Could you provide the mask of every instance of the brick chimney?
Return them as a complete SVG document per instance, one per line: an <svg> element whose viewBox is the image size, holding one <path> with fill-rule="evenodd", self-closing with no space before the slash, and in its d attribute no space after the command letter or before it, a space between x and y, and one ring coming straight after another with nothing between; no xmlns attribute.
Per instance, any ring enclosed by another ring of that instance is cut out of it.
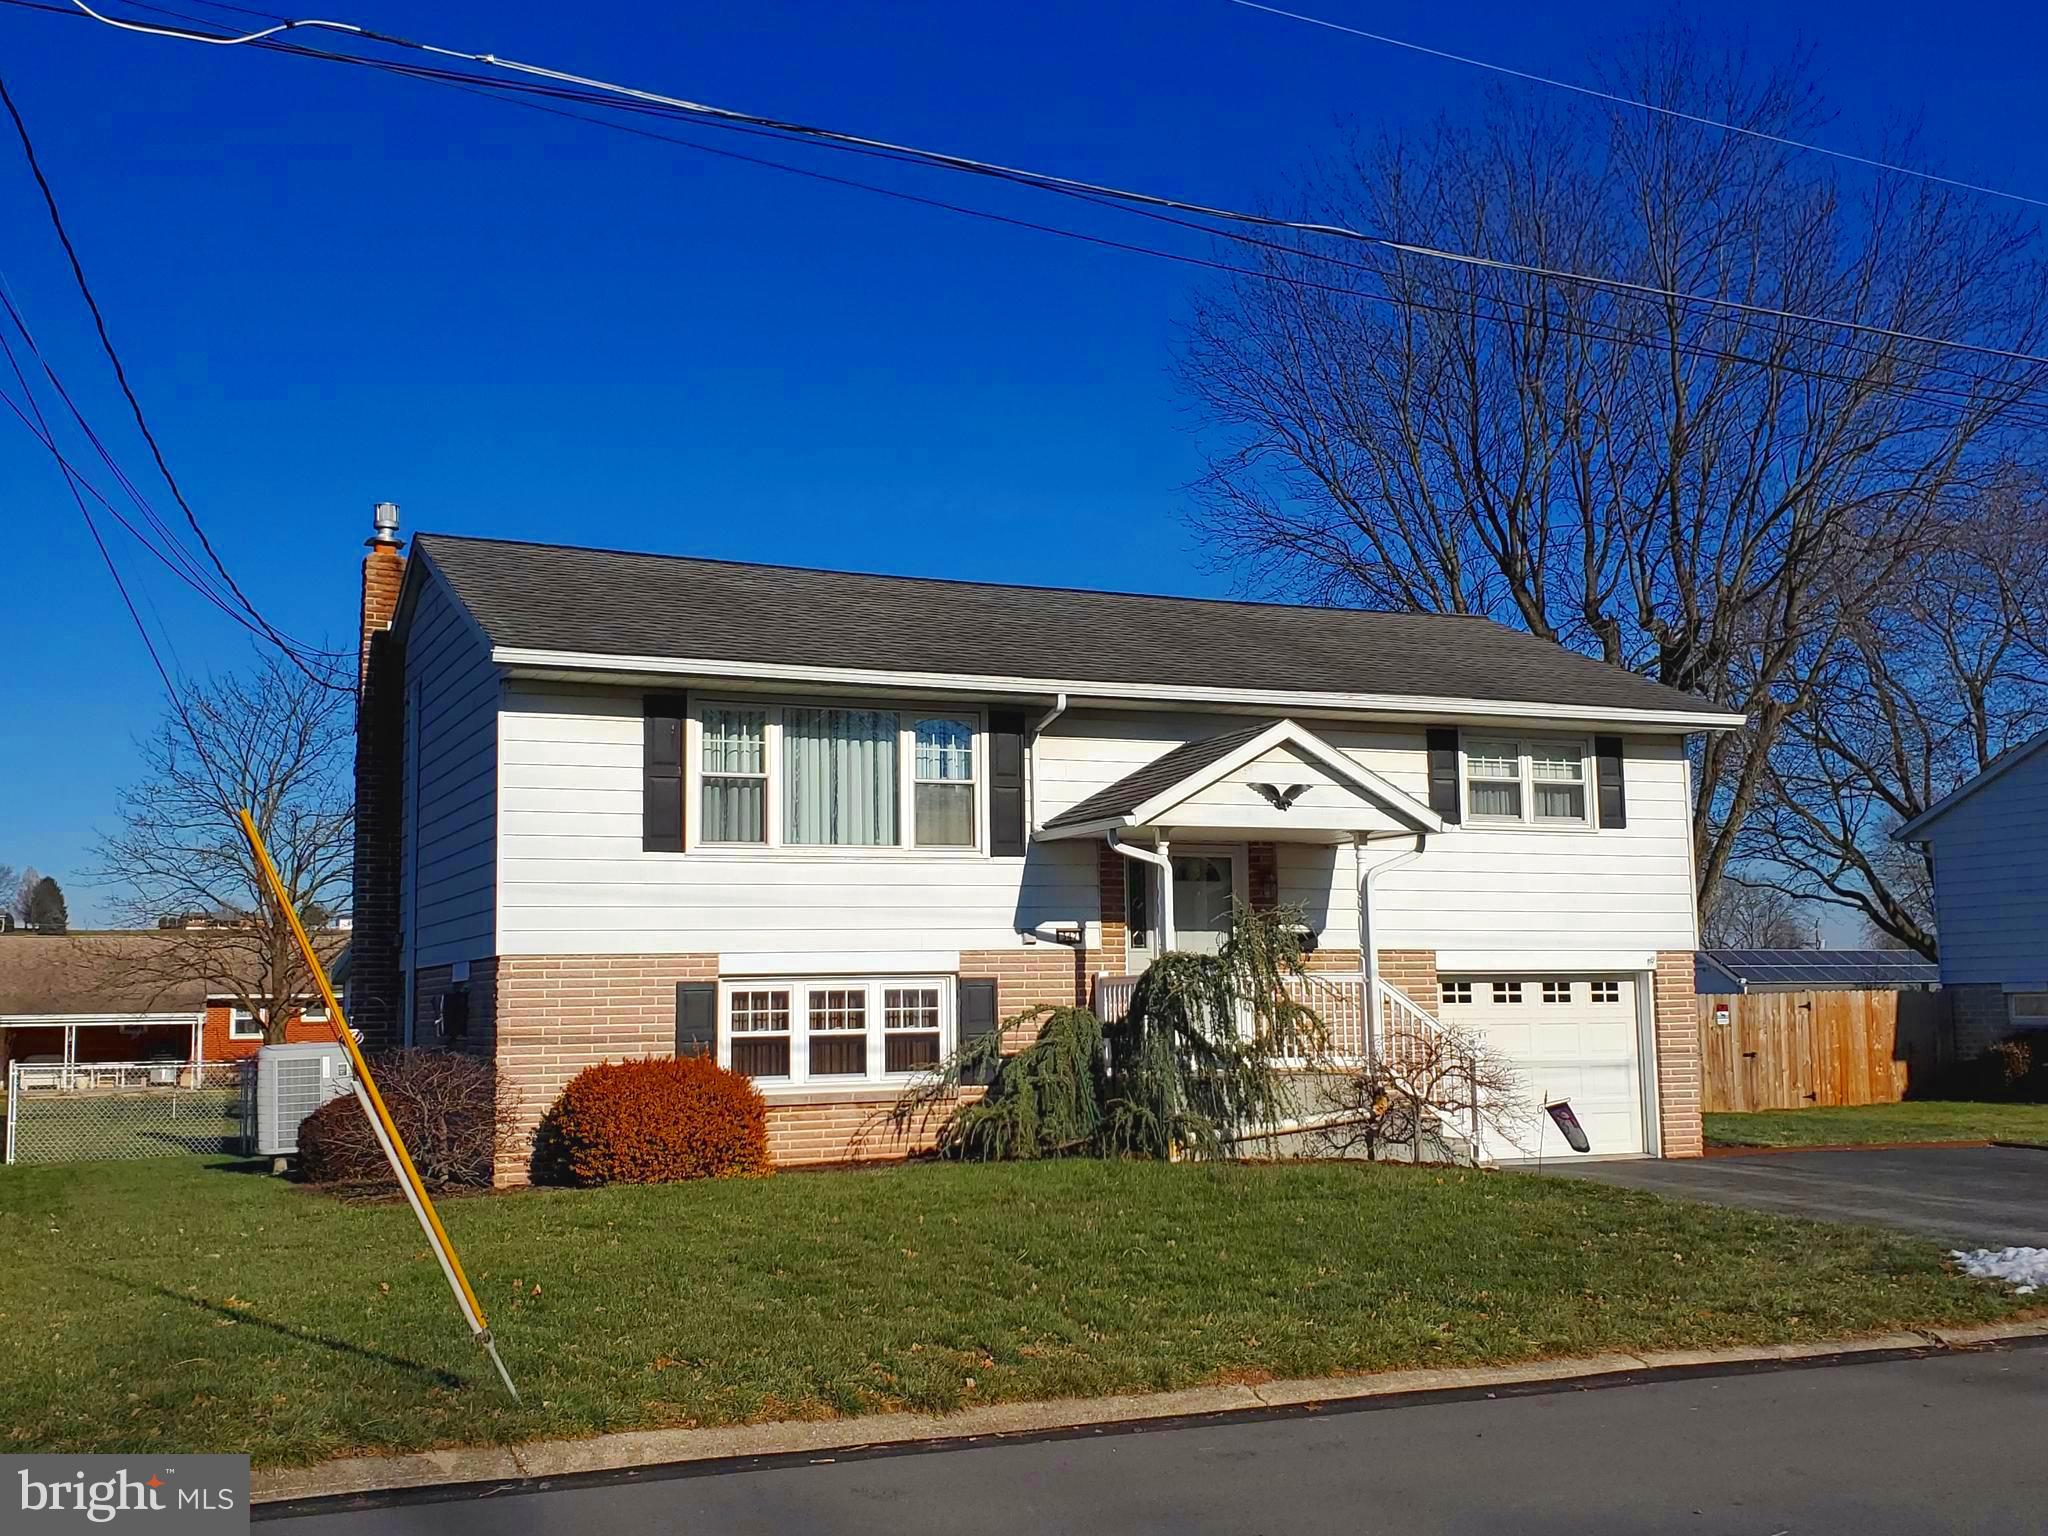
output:
<svg viewBox="0 0 2048 1536"><path fill-rule="evenodd" d="M348 1016L368 1046L400 1044L404 1019L399 898L403 798L404 650L390 630L406 566L398 530L398 506L380 501L373 510L373 533L362 565L356 756L353 894Z"/></svg>

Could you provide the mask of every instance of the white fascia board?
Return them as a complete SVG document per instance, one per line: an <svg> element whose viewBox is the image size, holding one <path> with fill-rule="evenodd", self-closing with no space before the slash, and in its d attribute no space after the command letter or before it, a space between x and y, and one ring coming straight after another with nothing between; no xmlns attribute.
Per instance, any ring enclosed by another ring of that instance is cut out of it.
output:
<svg viewBox="0 0 2048 1536"><path fill-rule="evenodd" d="M1094 820L1084 823L1034 829L1032 835L1034 840L1041 841L1100 837L1111 831L1121 831L1135 824L1129 817L1120 816Z"/></svg>
<svg viewBox="0 0 2048 1536"><path fill-rule="evenodd" d="M1385 809L1422 831L1441 832L1446 826L1439 816L1373 771L1341 753L1292 720L1282 720L1217 761L1193 773L1135 808L1129 819L1134 825L1149 825L1168 818L1173 808L1280 745L1292 745L1319 762L1362 796L1382 803Z"/></svg>
<svg viewBox="0 0 2048 1536"><path fill-rule="evenodd" d="M1437 952L1436 967L1439 978L1467 973L1478 975L1510 973L1524 979L1592 973L1637 973L1656 970L1656 951L1633 949L1590 949L1582 951L1563 949L1517 950L1442 949Z"/></svg>
<svg viewBox="0 0 2048 1536"><path fill-rule="evenodd" d="M1152 703L1341 714L1421 720L1527 720L1615 725L1650 733L1738 730L1746 724L1746 716L1722 710L1654 710L1397 694L1290 691L998 676L649 656L621 656L494 645L491 660L515 672L564 677L704 678L791 684L824 684L928 692L1053 697L1066 692L1072 707L1104 703Z"/></svg>

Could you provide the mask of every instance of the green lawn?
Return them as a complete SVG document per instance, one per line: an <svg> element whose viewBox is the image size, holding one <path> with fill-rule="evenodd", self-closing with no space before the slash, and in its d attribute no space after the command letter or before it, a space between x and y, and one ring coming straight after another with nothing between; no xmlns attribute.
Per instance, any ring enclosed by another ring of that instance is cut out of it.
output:
<svg viewBox="0 0 2048 1536"><path fill-rule="evenodd" d="M165 1160L0 1170L0 1427L9 1451L242 1450L269 1464L351 1451L1042 1398L1400 1367L1837 1336L1913 1323L1966 1323L2014 1316L2030 1304L1951 1271L1931 1243L1677 1202L1575 1180L1354 1164L1213 1167L1079 1162L1030 1166L920 1166L687 1185L470 1197L443 1206L528 1405L510 1408L457 1321L435 1265L402 1204L346 1205L222 1160Z"/></svg>
<svg viewBox="0 0 2048 1536"><path fill-rule="evenodd" d="M1706 1113L1705 1138L1709 1146L1794 1147L1912 1142L2012 1140L2048 1142L2048 1105L1965 1101L1916 1101L1890 1104L1744 1113Z"/></svg>

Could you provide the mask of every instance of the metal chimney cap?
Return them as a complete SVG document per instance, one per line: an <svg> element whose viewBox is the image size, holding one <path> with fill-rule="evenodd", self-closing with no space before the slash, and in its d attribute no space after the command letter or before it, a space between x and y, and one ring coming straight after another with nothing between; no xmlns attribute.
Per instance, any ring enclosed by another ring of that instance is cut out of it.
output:
<svg viewBox="0 0 2048 1536"><path fill-rule="evenodd" d="M374 542L393 543L399 542L398 535L400 509L396 502L381 501L374 504L373 512Z"/></svg>

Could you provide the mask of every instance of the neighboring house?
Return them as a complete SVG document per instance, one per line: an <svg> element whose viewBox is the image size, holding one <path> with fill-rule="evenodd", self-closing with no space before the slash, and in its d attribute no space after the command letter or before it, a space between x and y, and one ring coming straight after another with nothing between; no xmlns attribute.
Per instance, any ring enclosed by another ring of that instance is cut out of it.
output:
<svg viewBox="0 0 2048 1536"><path fill-rule="evenodd" d="M2004 752L1985 769L1897 830L1896 840L1931 845L1941 981L1952 997L1958 1053L1968 1057L2018 1030L2048 1028L2048 731Z"/></svg>
<svg viewBox="0 0 2048 1536"><path fill-rule="evenodd" d="M1740 716L1490 621L892 578L426 535L402 558L388 505L365 563L351 1022L376 1042L450 1043L494 1054L530 1126L585 1064L697 1048L754 1077L768 1101L774 1155L785 1164L903 1151L859 1132L923 1065L1032 1004L1088 1002L1112 1011L1153 955L1219 943L1233 898L1305 911L1319 1000L1340 1006L1382 988L1386 1009L1472 1025L1514 1055L1533 1095L1571 1100L1601 1153L1691 1155L1700 1151L1688 732L1740 728Z"/></svg>
<svg viewBox="0 0 2048 1536"><path fill-rule="evenodd" d="M57 1069L115 1063L233 1061L254 1054L263 1042L263 1024L238 1007L217 977L195 976L165 980L162 957L168 938L155 932L108 932L49 936L19 933L0 936L0 1084L13 1061ZM331 1040L333 1031L320 1005L287 1023L288 1040Z"/></svg>

